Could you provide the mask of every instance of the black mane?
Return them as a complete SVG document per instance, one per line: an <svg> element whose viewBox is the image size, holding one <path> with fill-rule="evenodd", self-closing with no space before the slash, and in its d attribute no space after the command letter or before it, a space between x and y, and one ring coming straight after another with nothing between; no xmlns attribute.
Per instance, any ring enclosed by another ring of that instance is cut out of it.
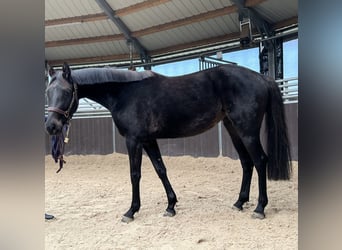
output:
<svg viewBox="0 0 342 250"><path fill-rule="evenodd" d="M78 84L84 85L91 84L101 83L118 82L131 82L140 81L146 78L151 77L155 75L152 71L145 71L139 72L121 69L111 68L86 68L84 69L73 70L71 75L74 81Z"/></svg>

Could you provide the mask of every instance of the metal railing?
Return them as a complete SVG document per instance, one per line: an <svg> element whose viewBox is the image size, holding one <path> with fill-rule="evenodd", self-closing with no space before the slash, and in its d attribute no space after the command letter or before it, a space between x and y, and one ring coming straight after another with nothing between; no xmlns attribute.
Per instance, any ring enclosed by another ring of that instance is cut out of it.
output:
<svg viewBox="0 0 342 250"><path fill-rule="evenodd" d="M236 64L236 63L225 60L212 57L207 57L209 56L204 57L204 56L199 58L199 71L211 68L216 67L223 64Z"/></svg>
<svg viewBox="0 0 342 250"><path fill-rule="evenodd" d="M107 109L101 105L96 102L86 98L82 98L84 99L80 99L79 104L77 111L73 114L73 119L90 118L110 117L111 117L111 114L108 109ZM47 105L45 105L45 117L47 114Z"/></svg>
<svg viewBox="0 0 342 250"><path fill-rule="evenodd" d="M275 81L277 82L282 94L284 103L286 104L293 103L298 103L298 77L294 77L290 78L277 80Z"/></svg>
<svg viewBox="0 0 342 250"><path fill-rule="evenodd" d="M290 78L277 80L276 81L278 84L282 94L284 102L284 104L294 103L298 103L298 77L294 77ZM199 70L203 70L219 66L223 64L227 64L228 63L233 64L237 64L236 63L212 57L205 57L203 56L199 58Z"/></svg>

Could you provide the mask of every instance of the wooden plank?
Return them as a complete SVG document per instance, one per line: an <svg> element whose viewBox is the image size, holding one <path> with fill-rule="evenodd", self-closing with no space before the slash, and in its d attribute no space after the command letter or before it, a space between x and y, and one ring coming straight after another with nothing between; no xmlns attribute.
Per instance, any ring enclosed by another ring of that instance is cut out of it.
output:
<svg viewBox="0 0 342 250"><path fill-rule="evenodd" d="M125 40L125 37L121 34L114 34L116 35L111 35L92 37L80 38L64 40L50 41L45 42L45 48L54 47L66 46L75 45L87 44L91 43L104 42L112 41Z"/></svg>
<svg viewBox="0 0 342 250"><path fill-rule="evenodd" d="M65 147L65 155L76 154L109 154L113 152L112 129L112 118L87 118L83 119L73 119L69 134L70 138L69 143Z"/></svg>
<svg viewBox="0 0 342 250"><path fill-rule="evenodd" d="M131 14L142 10L160 5L170 1L172 0L147 0L149 1L145 1L120 9L115 11L116 15L119 16L123 16Z"/></svg>
<svg viewBox="0 0 342 250"><path fill-rule="evenodd" d="M181 26L190 25L190 24L203 21L232 13L237 11L237 7L233 5L227 7L215 10L185 18L155 26L140 30L131 33L135 37L140 37L159 32L176 28Z"/></svg>
<svg viewBox="0 0 342 250"><path fill-rule="evenodd" d="M78 23L91 22L104 20L108 19L108 17L104 12L100 13L86 15L56 19L46 20L45 22L45 26L52 26L70 24L74 23ZM171 0L149 0L147 1L146 1L117 10L116 13L117 16L123 16L149 8L162 4L163 4L170 1Z"/></svg>
<svg viewBox="0 0 342 250"><path fill-rule="evenodd" d="M211 38L183 44L172 46L166 48L150 51L150 54L154 56L159 55L166 54L172 52L179 51L191 48L206 46L217 43L226 42L230 40L234 40L239 38L239 33L233 33L225 35ZM49 60L49 64L52 66L56 66L61 65L66 61L71 64L95 63L100 62L117 61L128 60L130 54L118 54L114 55L102 56L93 57L77 58L69 59L53 60ZM139 59L139 54L133 54L133 59Z"/></svg>
<svg viewBox="0 0 342 250"><path fill-rule="evenodd" d="M137 31L131 33L133 37L139 37L167 30L194 23L203 21L232 13L237 11L237 7L234 5L232 5L227 7L193 16L175 21L151 27ZM99 36L95 37L81 38L67 40L51 41L45 42L45 47L54 47L72 45L92 43L97 42L101 42L113 40L125 40L124 36L121 34L114 34L116 35ZM70 22L70 23L74 22L91 21L93 17L93 19L99 18L100 20L104 18L103 13L85 16L83 16L46 21L50 25L64 24ZM147 1L140 3L142 6L133 8L135 11L140 8L145 8L150 5L152 6L163 3L165 1ZM264 1L265 0L250 1L245 2L250 4L248 6L252 6ZM122 9L121 13L127 13L122 10L135 6L135 5ZM126 11L132 11L131 9Z"/></svg>
<svg viewBox="0 0 342 250"><path fill-rule="evenodd" d="M198 47L206 46L211 45L218 43L227 42L231 40L239 39L241 33L237 32L236 33L232 33L220 36L196 41L188 43L187 43L171 46L164 48L150 51L150 54L153 56L165 54L172 52L180 51L188 49L192 49Z"/></svg>
<svg viewBox="0 0 342 250"><path fill-rule="evenodd" d="M63 64L64 62L68 62L69 64L74 65L88 63L107 62L119 61L126 60L128 61L129 59L129 54L113 54L115 55L101 56L94 57L74 58L69 59L53 60L49 60L49 65L52 66L59 66ZM133 58L135 59L139 58L139 55L138 54L134 54Z"/></svg>
<svg viewBox="0 0 342 250"><path fill-rule="evenodd" d="M78 16L65 18L57 19L45 20L45 26L52 26L69 24L76 23L92 22L101 20L105 20L109 18L108 17L105 13L95 13L97 14L93 14Z"/></svg>

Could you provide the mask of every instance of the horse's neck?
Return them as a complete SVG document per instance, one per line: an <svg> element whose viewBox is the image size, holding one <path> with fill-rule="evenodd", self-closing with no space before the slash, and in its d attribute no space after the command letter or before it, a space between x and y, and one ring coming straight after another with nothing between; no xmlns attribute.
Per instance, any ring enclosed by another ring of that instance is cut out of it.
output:
<svg viewBox="0 0 342 250"><path fill-rule="evenodd" d="M117 96L120 92L122 87L122 84L113 84L107 83L109 84L103 84L83 85L79 85L78 88L78 93L79 99L84 98L88 98L100 104L110 110L111 110L116 101Z"/></svg>

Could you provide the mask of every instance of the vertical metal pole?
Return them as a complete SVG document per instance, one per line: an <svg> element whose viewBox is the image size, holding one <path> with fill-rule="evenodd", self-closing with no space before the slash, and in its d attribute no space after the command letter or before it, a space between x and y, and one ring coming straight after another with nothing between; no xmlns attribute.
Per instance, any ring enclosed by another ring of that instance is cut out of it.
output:
<svg viewBox="0 0 342 250"><path fill-rule="evenodd" d="M222 122L221 120L218 124L218 135L219 151L219 156L222 156L223 154L223 150L222 135Z"/></svg>
<svg viewBox="0 0 342 250"><path fill-rule="evenodd" d="M128 41L127 43L128 43L129 49L129 53L130 59L129 57L130 61L130 69L133 69L133 46L132 41Z"/></svg>
<svg viewBox="0 0 342 250"><path fill-rule="evenodd" d="M116 151L116 150L115 141L116 143L115 129L116 129L114 121L112 123L113 127L112 125L113 131L112 129L113 133L113 139L112 137L113 145L113 153L117 152Z"/></svg>
<svg viewBox="0 0 342 250"><path fill-rule="evenodd" d="M275 78L275 73L276 69L275 64L275 49L272 43L270 42L269 41L268 52L268 65L269 71L268 71L270 78L271 76L274 80Z"/></svg>
<svg viewBox="0 0 342 250"><path fill-rule="evenodd" d="M275 57L275 79L283 79L284 77L283 67L284 69L283 62L283 40L282 38L278 38L274 40L275 46L275 53L274 51Z"/></svg>

